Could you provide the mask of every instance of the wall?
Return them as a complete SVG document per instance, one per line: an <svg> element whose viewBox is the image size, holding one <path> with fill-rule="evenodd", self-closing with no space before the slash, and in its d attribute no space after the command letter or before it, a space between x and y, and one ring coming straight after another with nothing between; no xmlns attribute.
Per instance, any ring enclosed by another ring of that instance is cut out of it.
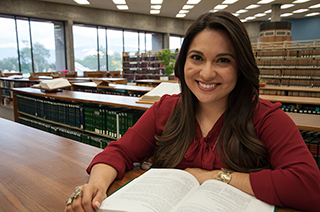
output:
<svg viewBox="0 0 320 212"><path fill-rule="evenodd" d="M292 39L293 40L309 40L320 39L320 17L310 17L308 18L298 19L284 20L292 23L291 31Z"/></svg>

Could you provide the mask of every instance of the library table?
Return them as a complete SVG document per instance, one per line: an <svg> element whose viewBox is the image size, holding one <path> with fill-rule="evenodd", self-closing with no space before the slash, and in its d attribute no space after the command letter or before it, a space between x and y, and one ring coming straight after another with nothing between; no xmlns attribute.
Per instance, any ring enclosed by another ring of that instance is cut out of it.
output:
<svg viewBox="0 0 320 212"><path fill-rule="evenodd" d="M0 118L0 127L3 131L0 135L0 168L1 172L0 177L0 211L6 212L8 211L12 212L29 211L35 212L56 211L62 211L65 207L65 202L76 186L84 184L88 179L88 175L85 170L92 158L102 150L98 148L84 144L52 134L4 119ZM107 194L110 194L131 180L141 175L144 171L137 168L126 173L123 179L115 181L108 190ZM296 210L278 208L278 212L292 211Z"/></svg>
<svg viewBox="0 0 320 212"><path fill-rule="evenodd" d="M111 84L111 82L108 86L100 85L95 84L97 83L91 82L86 82L82 83L74 83L72 84L72 88L74 91L76 87L83 87L100 88L109 89L116 90L116 89L128 91L141 92L145 92L145 93L150 91L154 88L152 87L148 87L132 85L116 84Z"/></svg>
<svg viewBox="0 0 320 212"><path fill-rule="evenodd" d="M320 98L314 97L308 97L290 96L286 96L268 95L259 95L260 98L270 100L268 101L275 102L287 103L302 104L307 104L316 105L320 105Z"/></svg>

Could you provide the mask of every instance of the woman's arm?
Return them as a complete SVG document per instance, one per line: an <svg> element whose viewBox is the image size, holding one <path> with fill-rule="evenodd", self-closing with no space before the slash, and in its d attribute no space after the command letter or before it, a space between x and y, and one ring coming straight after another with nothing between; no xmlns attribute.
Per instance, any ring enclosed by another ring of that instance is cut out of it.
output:
<svg viewBox="0 0 320 212"><path fill-rule="evenodd" d="M229 183L231 185L237 188L242 191L251 195L254 195L252 188L250 183L249 174L237 172L232 172L231 175L231 179ZM204 169L196 168L188 168L184 170L190 173L194 176L196 177L200 184L201 184L205 181L210 179L214 179L217 180L217 177L218 173L222 170L217 170L209 171Z"/></svg>
<svg viewBox="0 0 320 212"><path fill-rule="evenodd" d="M108 165L99 163L100 164L96 164L92 167L90 177L88 183L81 186L82 196L77 198L73 200L72 204L71 204L65 208L65 212L73 212L80 211L93 212L100 207L103 200L107 197L106 193L108 188L117 177L117 170L112 167Z"/></svg>

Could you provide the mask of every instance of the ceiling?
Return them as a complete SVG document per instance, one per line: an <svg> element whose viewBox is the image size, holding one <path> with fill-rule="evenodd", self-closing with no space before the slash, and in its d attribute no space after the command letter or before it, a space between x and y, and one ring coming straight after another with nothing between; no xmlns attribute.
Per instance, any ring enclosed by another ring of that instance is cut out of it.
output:
<svg viewBox="0 0 320 212"><path fill-rule="evenodd" d="M110 10L114 10L119 11L115 5L112 0L88 0L90 3L90 5L80 5L72 0L37 0L40 1L53 2L62 4L66 4L83 7L105 9ZM176 18L176 16L185 4L186 4L187 0L163 0L162 7L159 14L154 15L158 16ZM216 5L221 4L224 0L201 0L199 4L195 5L186 15L183 19L193 20L201 14L208 11L212 10ZM120 10L123 12L146 14L150 15L150 0L125 0L129 8L128 10ZM259 13L263 13L271 8L271 4L291 4L296 0L276 0L272 2L267 4L260 4L261 6L255 9L248 10L248 12L240 14L238 17L242 20L250 16L253 16ZM235 3L230 5L224 10L234 13L252 4L257 4L258 0L240 0ZM305 3L293 4L296 6L286 9L281 9L281 14L287 13L291 13L299 9L307 9L311 6L320 3L320 0L311 0ZM293 15L286 17L281 17L282 20L291 19L302 18L306 18L305 14L316 12L320 12L320 8L314 8L302 13L293 13ZM252 20L247 20L247 22L254 21L267 21L271 17L271 13L270 13L262 17L258 17ZM319 13L316 17L320 17Z"/></svg>

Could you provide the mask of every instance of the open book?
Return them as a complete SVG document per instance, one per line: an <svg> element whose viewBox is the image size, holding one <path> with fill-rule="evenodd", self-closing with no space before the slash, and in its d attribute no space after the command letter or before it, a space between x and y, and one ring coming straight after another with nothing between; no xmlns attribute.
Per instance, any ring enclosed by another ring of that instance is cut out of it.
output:
<svg viewBox="0 0 320 212"><path fill-rule="evenodd" d="M168 82L162 82L156 87L150 91L139 98L140 99L135 102L138 103L143 103L152 104L157 101L159 101L162 96L166 94L170 94L170 95L174 94L178 94L181 93L180 84L181 83L175 82L172 83Z"/></svg>
<svg viewBox="0 0 320 212"><path fill-rule="evenodd" d="M63 78L57 78L55 79L42 81L38 84L33 86L34 88L38 88L50 91L50 90L54 90L63 88L70 87L71 85L67 79Z"/></svg>
<svg viewBox="0 0 320 212"><path fill-rule="evenodd" d="M143 174L126 185L104 200L97 212L130 212L134 211L145 212L191 212L195 211L216 212L226 211L249 212L273 212L275 208L274 206L261 201L250 195L243 192L232 186L217 180L207 180L201 186L194 176L184 170L174 169L155 169L153 168Z"/></svg>

